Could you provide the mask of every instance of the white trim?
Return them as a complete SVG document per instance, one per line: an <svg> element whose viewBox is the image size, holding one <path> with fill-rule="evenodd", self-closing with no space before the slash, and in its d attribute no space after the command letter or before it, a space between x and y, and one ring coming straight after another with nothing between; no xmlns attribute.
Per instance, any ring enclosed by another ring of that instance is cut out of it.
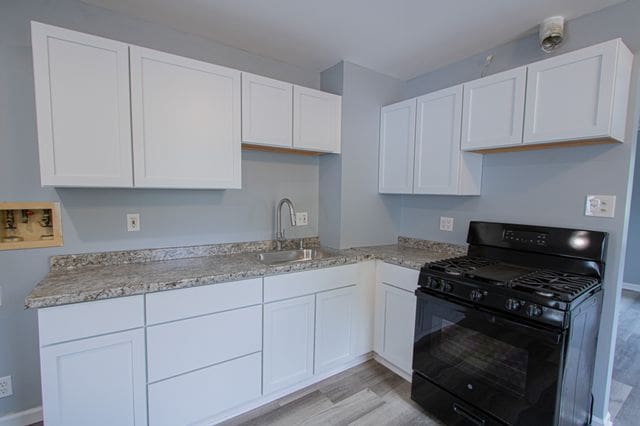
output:
<svg viewBox="0 0 640 426"><path fill-rule="evenodd" d="M42 407L40 406L38 407L32 408L21 412L8 414L0 418L0 426L25 426L42 421L43 419L43 414Z"/></svg>
<svg viewBox="0 0 640 426"><path fill-rule="evenodd" d="M607 414L604 420L596 416L593 416L591 425L594 426L613 426L613 423L611 419L611 415L608 411Z"/></svg>
<svg viewBox="0 0 640 426"><path fill-rule="evenodd" d="M623 282L622 288L624 289L640 292L640 284L631 283Z"/></svg>
<svg viewBox="0 0 640 426"><path fill-rule="evenodd" d="M250 411L286 396L331 377L337 374L361 364L372 358L371 352L357 357L348 363L328 372L322 374L316 375L309 379L295 385L271 394L266 395L261 398L235 408L229 410L210 418L197 422L197 425L211 425L219 423Z"/></svg>
<svg viewBox="0 0 640 426"><path fill-rule="evenodd" d="M408 373L396 366L392 363L383 358L378 354L374 352L373 358L374 360L390 370L401 377L407 381L411 383L412 381L412 376Z"/></svg>

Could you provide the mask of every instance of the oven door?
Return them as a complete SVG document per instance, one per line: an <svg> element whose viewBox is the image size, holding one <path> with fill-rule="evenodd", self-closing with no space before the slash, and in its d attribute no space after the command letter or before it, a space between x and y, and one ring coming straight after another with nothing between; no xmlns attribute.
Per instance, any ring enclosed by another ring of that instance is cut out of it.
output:
<svg viewBox="0 0 640 426"><path fill-rule="evenodd" d="M508 424L529 425L550 425L555 423L554 415L558 392L558 381L563 359L565 335L562 331L546 329L525 324L494 312L482 310L468 303L443 299L418 288L413 364L414 372L469 404Z"/></svg>

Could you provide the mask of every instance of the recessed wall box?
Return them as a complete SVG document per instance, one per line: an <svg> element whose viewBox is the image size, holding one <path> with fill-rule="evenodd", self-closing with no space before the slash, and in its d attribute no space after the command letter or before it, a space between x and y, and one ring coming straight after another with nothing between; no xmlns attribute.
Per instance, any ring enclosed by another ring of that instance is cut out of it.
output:
<svg viewBox="0 0 640 426"><path fill-rule="evenodd" d="M0 250L8 250L62 246L63 242L62 236L59 203L45 202L0 202Z"/></svg>

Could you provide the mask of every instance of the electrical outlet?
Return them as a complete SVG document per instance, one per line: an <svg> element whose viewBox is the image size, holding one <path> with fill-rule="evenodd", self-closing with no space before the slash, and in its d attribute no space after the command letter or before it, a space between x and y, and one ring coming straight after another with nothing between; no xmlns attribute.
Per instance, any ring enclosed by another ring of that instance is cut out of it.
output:
<svg viewBox="0 0 640 426"><path fill-rule="evenodd" d="M13 394L11 376L6 376L1 378L0 379L0 398L2 398L10 396Z"/></svg>
<svg viewBox="0 0 640 426"><path fill-rule="evenodd" d="M127 231L130 232L136 232L140 231L140 214L136 213L134 214L128 214L126 215L127 223Z"/></svg>
<svg viewBox="0 0 640 426"><path fill-rule="evenodd" d="M453 231L454 223L454 218L448 217L440 217L440 230L449 232Z"/></svg>
<svg viewBox="0 0 640 426"><path fill-rule="evenodd" d="M308 225L308 213L306 212L300 212L296 213L296 224L297 226L301 226Z"/></svg>
<svg viewBox="0 0 640 426"><path fill-rule="evenodd" d="M616 196L612 195L587 195L586 199L585 212L586 216L604 217L613 218L615 211Z"/></svg>

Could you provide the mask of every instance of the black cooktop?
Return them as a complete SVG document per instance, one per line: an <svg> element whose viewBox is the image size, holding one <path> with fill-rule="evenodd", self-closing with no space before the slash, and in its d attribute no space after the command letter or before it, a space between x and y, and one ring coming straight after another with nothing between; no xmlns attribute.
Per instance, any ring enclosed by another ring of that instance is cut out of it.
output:
<svg viewBox="0 0 640 426"><path fill-rule="evenodd" d="M559 271L512 264L502 261L489 258L465 256L425 264L425 269L441 272L454 278L460 278L511 289L516 292L529 293L546 298L570 302L599 284L600 280L595 277L575 274Z"/></svg>

